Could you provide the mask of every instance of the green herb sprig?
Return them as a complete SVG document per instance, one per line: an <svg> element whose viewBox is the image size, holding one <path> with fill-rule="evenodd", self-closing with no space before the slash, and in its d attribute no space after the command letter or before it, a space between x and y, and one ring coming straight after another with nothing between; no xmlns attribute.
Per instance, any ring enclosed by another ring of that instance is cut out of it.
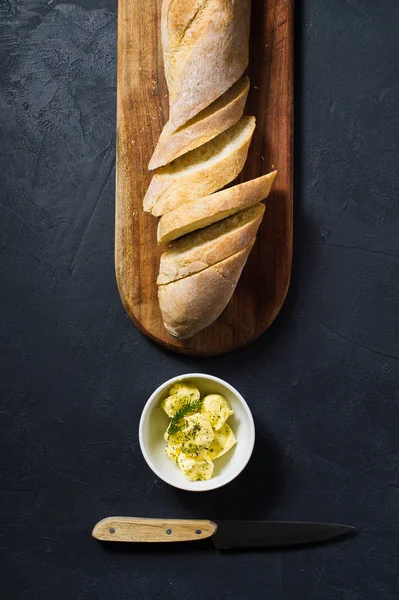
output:
<svg viewBox="0 0 399 600"><path fill-rule="evenodd" d="M194 413L199 411L202 405L202 399L196 400L187 400L178 411L174 415L171 420L167 431L170 436L175 434L180 431L183 427L185 423L181 423L182 419L186 416Z"/></svg>

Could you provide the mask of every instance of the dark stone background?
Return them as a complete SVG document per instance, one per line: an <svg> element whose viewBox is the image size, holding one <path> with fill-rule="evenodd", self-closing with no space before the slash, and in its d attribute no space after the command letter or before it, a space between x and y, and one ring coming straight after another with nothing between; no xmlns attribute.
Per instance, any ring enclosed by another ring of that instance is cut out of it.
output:
<svg viewBox="0 0 399 600"><path fill-rule="evenodd" d="M398 294L399 290L398 71L398 4L397 0L298 0L296 20L296 127L295 262L289 299L276 323L258 342L232 355L209 359L188 358L167 353L144 338L126 317L116 290L113 263L115 140L116 1L0 0L0 49L1 389L0 433L1 447L0 555L2 563L2 599L197 600L204 598L227 600L265 599L384 600L398 598L399 492ZM156 385L171 376L192 370L210 372L228 380L246 395L257 423L257 444L252 462L241 478L220 492L198 495L180 492L159 482L145 464L138 447L137 424L143 404ZM93 523L111 514L181 517L221 517L328 520L355 524L360 535L335 544L300 551L222 554L204 545L139 548L100 545L89 537Z"/></svg>

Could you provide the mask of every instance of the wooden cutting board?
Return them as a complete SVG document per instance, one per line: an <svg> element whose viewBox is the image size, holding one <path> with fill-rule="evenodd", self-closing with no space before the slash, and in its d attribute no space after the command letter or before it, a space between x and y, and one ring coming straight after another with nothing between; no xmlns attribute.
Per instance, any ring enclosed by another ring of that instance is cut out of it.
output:
<svg viewBox="0 0 399 600"><path fill-rule="evenodd" d="M116 237L115 258L118 287L125 308L135 324L148 337L169 349L189 354L206 355L223 353L247 344L265 331L278 314L286 296L290 279L292 257L293 213L293 0L252 0L250 64L248 70L251 88L245 113L257 116L257 125L245 168L236 183L242 182L278 169L278 175L266 205L266 213L255 244L232 299L224 312L215 323L188 340L178 340L170 336L164 328L158 304L156 282L161 251L156 242L157 219L142 210L142 201L151 177L147 166L163 126L168 119L168 95L164 77L160 34L161 0L119 0L118 33L117 145L116 186Z"/></svg>

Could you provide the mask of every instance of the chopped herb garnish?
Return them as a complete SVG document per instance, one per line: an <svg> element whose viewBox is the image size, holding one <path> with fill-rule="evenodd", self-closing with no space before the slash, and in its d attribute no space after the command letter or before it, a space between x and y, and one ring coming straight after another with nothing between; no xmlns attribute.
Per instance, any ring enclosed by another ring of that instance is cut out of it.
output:
<svg viewBox="0 0 399 600"><path fill-rule="evenodd" d="M169 435L173 435L178 432L182 429L184 425L181 421L186 416L199 411L201 407L202 402L199 398L198 400L187 400L182 406L175 414L171 420L167 431Z"/></svg>

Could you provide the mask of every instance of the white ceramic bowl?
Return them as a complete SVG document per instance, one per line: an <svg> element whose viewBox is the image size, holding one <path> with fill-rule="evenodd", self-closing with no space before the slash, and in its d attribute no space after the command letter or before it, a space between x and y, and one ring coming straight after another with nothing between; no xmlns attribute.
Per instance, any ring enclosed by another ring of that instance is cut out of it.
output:
<svg viewBox="0 0 399 600"><path fill-rule="evenodd" d="M154 473L165 482L177 488L195 492L213 490L227 484L240 474L247 464L252 454L255 438L255 429L252 415L248 406L241 394L228 383L216 377L207 374L193 373L175 377L167 381L157 388L147 402L143 410L139 426L139 442L145 460ZM209 481L189 481L184 474L165 454L166 443L163 436L170 420L160 405L163 399L167 396L170 386L177 382L190 381L197 386L202 396L212 393L218 393L226 397L235 412L227 421L232 428L237 440L236 446L215 462L214 476Z"/></svg>

